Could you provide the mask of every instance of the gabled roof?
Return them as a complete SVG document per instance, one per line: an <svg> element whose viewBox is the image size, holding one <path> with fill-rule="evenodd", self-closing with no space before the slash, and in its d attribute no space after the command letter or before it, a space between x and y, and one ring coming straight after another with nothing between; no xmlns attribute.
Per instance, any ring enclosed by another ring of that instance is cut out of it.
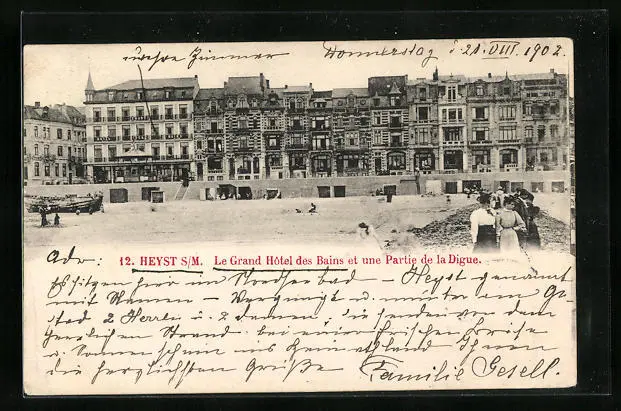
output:
<svg viewBox="0 0 621 411"><path fill-rule="evenodd" d="M286 86L288 87L284 89L283 88L284 92L296 93L311 92L312 90L310 86L311 85L305 85L303 86Z"/></svg>
<svg viewBox="0 0 621 411"><path fill-rule="evenodd" d="M332 96L332 90L327 90L329 91L317 91L313 92L311 99L324 98L331 98Z"/></svg>
<svg viewBox="0 0 621 411"><path fill-rule="evenodd" d="M368 92L367 88L336 88L332 90L332 98L344 98L352 94L357 97L368 97Z"/></svg>
<svg viewBox="0 0 621 411"><path fill-rule="evenodd" d="M103 90L136 90L144 88L147 89L181 88L193 88L198 86L198 79L194 77L187 77L183 78L171 78L157 79L131 80L109 87Z"/></svg>
<svg viewBox="0 0 621 411"><path fill-rule="evenodd" d="M254 94L263 94L263 90L260 76L252 76L250 77L229 77L224 87L224 93L228 95L247 94L245 95Z"/></svg>
<svg viewBox="0 0 621 411"><path fill-rule="evenodd" d="M376 95L381 96L388 95L390 91L397 87L401 93L405 93L405 87L407 83L407 76L406 75L402 76L390 76L370 77L368 80L368 94L372 96Z"/></svg>
<svg viewBox="0 0 621 411"><path fill-rule="evenodd" d="M29 119L70 124L78 124L83 125L86 117L79 110L72 106L64 105L56 105L52 107L42 107L38 108L26 105L24 108L24 120ZM45 115L46 111L48 115Z"/></svg>
<svg viewBox="0 0 621 411"><path fill-rule="evenodd" d="M221 99L224 95L224 89L222 88L201 88L198 93L195 99L196 100L200 100Z"/></svg>

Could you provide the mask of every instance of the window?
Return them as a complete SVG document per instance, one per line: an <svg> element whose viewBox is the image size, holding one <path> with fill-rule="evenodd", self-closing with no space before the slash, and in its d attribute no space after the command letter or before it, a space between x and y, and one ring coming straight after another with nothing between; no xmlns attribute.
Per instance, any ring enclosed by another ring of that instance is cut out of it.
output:
<svg viewBox="0 0 621 411"><path fill-rule="evenodd" d="M476 96L483 96L484 92L483 91L483 85L476 85L476 89L475 92Z"/></svg>
<svg viewBox="0 0 621 411"><path fill-rule="evenodd" d="M62 177L66 177L67 175L67 164L62 164Z"/></svg>
<svg viewBox="0 0 621 411"><path fill-rule="evenodd" d="M140 137L144 137L145 135L145 130L144 125L138 125L137 128L137 135Z"/></svg>
<svg viewBox="0 0 621 411"><path fill-rule="evenodd" d="M101 127L98 126L93 128L94 133L94 137L97 138L101 137Z"/></svg>
<svg viewBox="0 0 621 411"><path fill-rule="evenodd" d="M185 137L189 136L188 135L188 125L186 124L181 124L180 127L180 134Z"/></svg>
<svg viewBox="0 0 621 411"><path fill-rule="evenodd" d="M455 86L448 86L447 89L447 95L448 101L455 101L456 99L457 91L457 87Z"/></svg>
<svg viewBox="0 0 621 411"><path fill-rule="evenodd" d="M516 111L516 107L514 106L502 106L499 108L500 120L513 120L515 119Z"/></svg>
<svg viewBox="0 0 621 411"><path fill-rule="evenodd" d="M34 126L34 137L37 138L38 136L38 127L36 126Z"/></svg>
<svg viewBox="0 0 621 411"><path fill-rule="evenodd" d="M34 165L34 175L38 177L39 175L40 177L40 169L39 162L35 162Z"/></svg>
<svg viewBox="0 0 621 411"><path fill-rule="evenodd" d="M165 90L165 98L168 99L171 97L171 92L167 90L166 92Z"/></svg>
<svg viewBox="0 0 621 411"><path fill-rule="evenodd" d="M527 141L532 141L534 135L532 126L526 126L524 130L524 136Z"/></svg>
<svg viewBox="0 0 621 411"><path fill-rule="evenodd" d="M130 118L130 110L128 107L124 107L123 109L122 107L122 120L125 121L129 120Z"/></svg>
<svg viewBox="0 0 621 411"><path fill-rule="evenodd" d="M559 136L558 127L557 125L551 125L550 128L550 138L553 140L557 140Z"/></svg>
<svg viewBox="0 0 621 411"><path fill-rule="evenodd" d="M401 127L401 116L396 115L391 115L390 120L390 126L393 127Z"/></svg>
<svg viewBox="0 0 621 411"><path fill-rule="evenodd" d="M67 140L71 140L71 130L67 130Z"/></svg>
<svg viewBox="0 0 621 411"><path fill-rule="evenodd" d="M169 136L173 135L173 124L168 123L168 124L165 125L166 135Z"/></svg>
<svg viewBox="0 0 621 411"><path fill-rule="evenodd" d="M374 98L373 101L373 105L377 107L378 106L380 105L380 99L378 98Z"/></svg>
<svg viewBox="0 0 621 411"><path fill-rule="evenodd" d="M62 129L58 128L57 131L57 139L62 139Z"/></svg>
<svg viewBox="0 0 621 411"><path fill-rule="evenodd" d="M280 156L270 156L269 159L269 166L272 167L279 167L282 165Z"/></svg>
<svg viewBox="0 0 621 411"><path fill-rule="evenodd" d="M455 122L462 121L463 117L462 116L462 109L460 108L458 109L443 109L443 121L446 122Z"/></svg>
<svg viewBox="0 0 621 411"><path fill-rule="evenodd" d="M151 136L154 137L159 137L159 127L155 125L152 125L151 128Z"/></svg>
<svg viewBox="0 0 621 411"><path fill-rule="evenodd" d="M477 128L473 129L473 141L487 141L489 138L489 128L485 127L486 128Z"/></svg>
<svg viewBox="0 0 621 411"><path fill-rule="evenodd" d="M524 115L528 116L532 115L531 108L531 104L529 103L524 103L523 110L524 111Z"/></svg>
<svg viewBox="0 0 621 411"><path fill-rule="evenodd" d="M108 157L110 161L114 161L116 158L116 146L114 145L109 145L108 148Z"/></svg>
<svg viewBox="0 0 621 411"><path fill-rule="evenodd" d="M144 118L144 108L142 107L136 107L136 116L140 119Z"/></svg>
<svg viewBox="0 0 621 411"><path fill-rule="evenodd" d="M416 129L415 132L415 142L418 144L428 144L431 142L430 139L430 130L426 128L422 128L420 129Z"/></svg>
<svg viewBox="0 0 621 411"><path fill-rule="evenodd" d="M474 119L477 120L487 120L487 117L488 111L487 107L477 107L473 109L474 113Z"/></svg>
<svg viewBox="0 0 621 411"><path fill-rule="evenodd" d="M405 155L400 153L392 153L394 154L389 154L388 159L388 168L391 169L404 169L405 167Z"/></svg>
<svg viewBox="0 0 621 411"><path fill-rule="evenodd" d="M502 141L510 141L517 140L516 127L517 126L502 126L504 127L500 127L499 134L499 140Z"/></svg>
<svg viewBox="0 0 621 411"><path fill-rule="evenodd" d="M312 147L314 150L325 149L329 149L330 147L329 139L327 136L323 135L319 135L317 136L313 136L312 143Z"/></svg>
<svg viewBox="0 0 621 411"><path fill-rule="evenodd" d="M165 109L165 119L173 119L173 107L171 106L166 106Z"/></svg>
<svg viewBox="0 0 621 411"><path fill-rule="evenodd" d="M557 102L551 102L550 104L550 108L549 108L551 116L552 115L558 115L559 111L559 107Z"/></svg>
<svg viewBox="0 0 621 411"><path fill-rule="evenodd" d="M246 118L242 118L238 119L238 128L241 129L247 129L248 127L248 123Z"/></svg>
<svg viewBox="0 0 621 411"><path fill-rule="evenodd" d="M540 141L540 142L545 140L545 126L538 126L537 133L538 137L538 141Z"/></svg>
<svg viewBox="0 0 621 411"><path fill-rule="evenodd" d="M289 101L289 109L293 110L294 108L295 110L295 99L291 98Z"/></svg>
<svg viewBox="0 0 621 411"><path fill-rule="evenodd" d="M63 157L63 146L58 146L57 151L57 153L59 157Z"/></svg>
<svg viewBox="0 0 621 411"><path fill-rule="evenodd" d="M361 101L360 99L360 105L366 105L366 99L362 99Z"/></svg>
<svg viewBox="0 0 621 411"><path fill-rule="evenodd" d="M298 117L297 119L293 119L293 128L296 129L301 129L301 121Z"/></svg>
<svg viewBox="0 0 621 411"><path fill-rule="evenodd" d="M46 164L44 167L44 175L47 177L51 176L50 175L50 166Z"/></svg>
<svg viewBox="0 0 621 411"><path fill-rule="evenodd" d="M400 98L395 96L391 96L390 99L390 106L396 106L400 105Z"/></svg>
<svg viewBox="0 0 621 411"><path fill-rule="evenodd" d="M126 138L130 137L130 126L128 125L123 125L122 128L122 134L124 138Z"/></svg>
<svg viewBox="0 0 621 411"><path fill-rule="evenodd" d="M158 119L159 117L159 108L157 107L152 107L151 110L151 117L155 119Z"/></svg>
<svg viewBox="0 0 621 411"><path fill-rule="evenodd" d="M111 101L113 101L115 96L115 92L114 91L110 91L109 93L108 91L108 99Z"/></svg>
<svg viewBox="0 0 621 411"><path fill-rule="evenodd" d="M444 141L462 141L462 128L460 127L446 127L442 130L444 130Z"/></svg>
<svg viewBox="0 0 621 411"><path fill-rule="evenodd" d="M238 145L242 148L247 148L248 146L248 138L246 136L242 136L239 141L240 145Z"/></svg>
<svg viewBox="0 0 621 411"><path fill-rule="evenodd" d="M342 99L341 101L340 98L337 102L338 107L339 106L343 106L344 103Z"/></svg>
<svg viewBox="0 0 621 411"><path fill-rule="evenodd" d="M218 131L218 123L216 121L212 121L210 124L210 132L213 133L217 133Z"/></svg>
<svg viewBox="0 0 621 411"><path fill-rule="evenodd" d="M44 147L44 156L47 156L45 157L49 156L49 147L50 146L46 145Z"/></svg>
<svg viewBox="0 0 621 411"><path fill-rule="evenodd" d="M179 108L179 114L180 118L184 119L188 117L187 105L180 105Z"/></svg>
<svg viewBox="0 0 621 411"><path fill-rule="evenodd" d="M138 93L137 91L137 98L138 100L142 100L143 98L143 93L139 91Z"/></svg>
<svg viewBox="0 0 621 411"><path fill-rule="evenodd" d="M34 147L34 155L37 156L39 155L39 149L38 144L35 144Z"/></svg>
<svg viewBox="0 0 621 411"><path fill-rule="evenodd" d="M59 168L59 164L57 163L54 165L54 169L55 177L59 177L60 173Z"/></svg>
<svg viewBox="0 0 621 411"><path fill-rule="evenodd" d="M276 119L274 118L270 118L269 121L269 128L276 128Z"/></svg>
<svg viewBox="0 0 621 411"><path fill-rule="evenodd" d="M425 88L420 88L419 91L419 99L423 101L426 100L427 96L427 89Z"/></svg>
<svg viewBox="0 0 621 411"><path fill-rule="evenodd" d="M381 123L381 115L378 113L374 113L373 118L373 124L376 125L380 125Z"/></svg>
<svg viewBox="0 0 621 411"><path fill-rule="evenodd" d="M300 109L304 108L304 101L300 98L298 98L296 104L296 108Z"/></svg>
<svg viewBox="0 0 621 411"><path fill-rule="evenodd" d="M417 116L419 121L427 121L429 118L429 108L427 107L418 107L417 110Z"/></svg>
<svg viewBox="0 0 621 411"><path fill-rule="evenodd" d="M108 129L108 137L114 139L116 138L116 126L109 126Z"/></svg>

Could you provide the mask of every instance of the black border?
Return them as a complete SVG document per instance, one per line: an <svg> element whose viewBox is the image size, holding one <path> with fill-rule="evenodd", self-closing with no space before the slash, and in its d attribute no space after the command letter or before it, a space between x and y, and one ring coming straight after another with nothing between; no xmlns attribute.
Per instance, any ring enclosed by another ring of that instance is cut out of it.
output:
<svg viewBox="0 0 621 411"><path fill-rule="evenodd" d="M177 13L59 14L39 13L22 15L22 41L18 44L183 42L190 41L267 41L398 39L556 36L574 38L576 119L577 227L578 387L563 390L407 392L255 395L220 396L216 395L185 396L180 408L191 409L207 407L233 409L261 404L271 407L321 409L327 406L385 409L419 407L434 409L478 406L484 400L490 407L547 409L604 409L610 406L611 375L610 316L609 154L609 100L615 93L609 94L608 13L601 11L515 11L451 12L447 11L407 12L303 12L282 14L275 12L211 12ZM163 396L132 399L128 396L113 398L37 398L21 399L21 283L8 283L9 298L1 302L16 310L16 320L3 319L3 334L15 337L17 350L5 353L16 373L4 381L14 405L4 409L82 409L87 406L94 409L127 408L168 408L177 404L178 397ZM3 76L0 85L20 98L20 83ZM10 179L2 172L2 182L17 188L16 203L20 197L19 178ZM15 116L18 120L12 139L21 131L19 109ZM11 164L18 159L15 150L4 164ZM12 279L19 279L13 270Z"/></svg>

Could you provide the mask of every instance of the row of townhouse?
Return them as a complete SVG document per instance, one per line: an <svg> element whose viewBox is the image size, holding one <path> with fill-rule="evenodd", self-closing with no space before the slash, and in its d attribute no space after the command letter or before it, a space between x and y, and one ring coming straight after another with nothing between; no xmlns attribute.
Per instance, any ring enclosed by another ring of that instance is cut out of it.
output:
<svg viewBox="0 0 621 411"><path fill-rule="evenodd" d="M89 74L86 95L87 173L94 182L131 181L177 181L190 178L207 181L411 174L418 170L424 174L438 173L557 170L567 166L570 146L568 112L567 77L552 71L541 74L468 78L461 76L439 76L436 68L431 79L408 80L407 76L370 77L365 88L337 88L327 91L315 91L312 85L273 87L263 75L248 77L230 77L221 88L199 88L198 77L131 81L96 91Z"/></svg>
<svg viewBox="0 0 621 411"><path fill-rule="evenodd" d="M25 105L23 109L23 180L25 185L48 185L80 183L85 181L86 140L85 123L85 115L76 108L63 104L42 107L37 101L34 106Z"/></svg>

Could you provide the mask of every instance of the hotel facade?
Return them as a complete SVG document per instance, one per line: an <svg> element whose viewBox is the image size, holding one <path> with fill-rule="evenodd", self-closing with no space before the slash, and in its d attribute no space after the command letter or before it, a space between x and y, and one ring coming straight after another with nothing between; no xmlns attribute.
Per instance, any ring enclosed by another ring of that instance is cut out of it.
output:
<svg viewBox="0 0 621 411"><path fill-rule="evenodd" d="M431 174L484 173L562 170L568 168L571 143L568 114L567 76L552 71L540 74L467 77L459 75L440 76L436 68L431 78L408 79L408 75L371 77L365 87L315 90L312 84L272 87L265 75L228 78L221 88L200 89L197 78L130 81L102 90L95 90L89 77L86 94L87 175L95 182L176 181L187 179L203 181L260 180L364 176Z"/></svg>

